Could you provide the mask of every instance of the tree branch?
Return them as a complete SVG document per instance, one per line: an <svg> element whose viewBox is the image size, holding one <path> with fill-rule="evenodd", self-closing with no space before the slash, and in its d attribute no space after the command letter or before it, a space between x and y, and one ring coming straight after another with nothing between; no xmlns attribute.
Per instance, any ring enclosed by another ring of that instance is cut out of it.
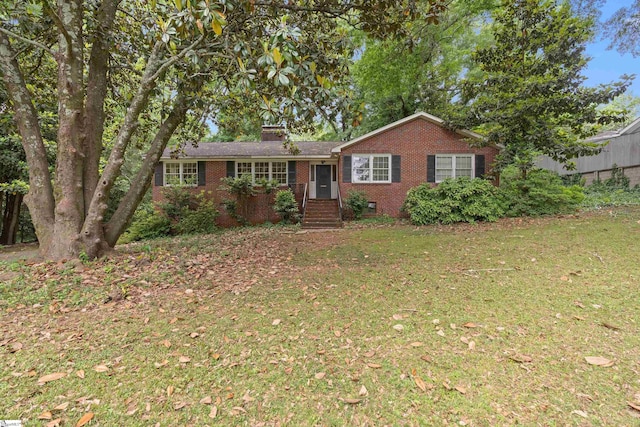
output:
<svg viewBox="0 0 640 427"><path fill-rule="evenodd" d="M65 37L68 46L72 46L72 39L70 34L69 34L62 21L55 11L51 7L48 2L48 0L43 0L42 2L44 11L50 16L56 25L61 34Z"/></svg>
<svg viewBox="0 0 640 427"><path fill-rule="evenodd" d="M154 172L154 167L158 162L169 140L177 128L184 120L192 101L191 97L184 94L184 90L178 90L178 95L174 101L172 110L160 127L154 138L142 164L127 193L120 202L116 211L105 228L105 239L112 248L128 225L140 201L144 196L151 182L151 178ZM202 86L204 79L198 79L198 88Z"/></svg>
<svg viewBox="0 0 640 427"><path fill-rule="evenodd" d="M148 77L148 81L155 81L171 66L186 55L190 51L197 47L204 39L204 36L200 36L196 41L186 48L182 50L179 54L174 56L170 58L160 66L154 74Z"/></svg>
<svg viewBox="0 0 640 427"><path fill-rule="evenodd" d="M89 58L89 68L86 92L91 95L87 97L86 101L84 122L85 134L82 144L84 157L83 183L85 215L89 206L98 181L99 173L99 162L102 149L102 142L105 116L104 111L104 104L107 91L107 78L109 51L112 44L110 34L112 30L118 5L121 0L104 0L95 13L95 21L99 23L93 36L91 52Z"/></svg>
<svg viewBox="0 0 640 427"><path fill-rule="evenodd" d="M47 52L53 56L54 52L50 48L45 45L34 40L29 39L12 32L0 26L0 32L1 32L10 37L12 37L34 46Z"/></svg>

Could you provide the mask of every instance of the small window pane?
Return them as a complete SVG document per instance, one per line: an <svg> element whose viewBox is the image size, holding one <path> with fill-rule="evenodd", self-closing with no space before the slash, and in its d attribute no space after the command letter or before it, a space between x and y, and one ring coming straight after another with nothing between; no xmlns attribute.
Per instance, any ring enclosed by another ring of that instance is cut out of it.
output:
<svg viewBox="0 0 640 427"><path fill-rule="evenodd" d="M180 185L180 163L165 163L165 177L164 179L165 185Z"/></svg>
<svg viewBox="0 0 640 427"><path fill-rule="evenodd" d="M287 162L272 162L272 172L271 179L276 181L280 184L287 184Z"/></svg>
<svg viewBox="0 0 640 427"><path fill-rule="evenodd" d="M436 182L439 182L449 178L453 177L453 156L436 156Z"/></svg>
<svg viewBox="0 0 640 427"><path fill-rule="evenodd" d="M384 156L382 157L373 157L373 163L372 176L374 182L387 181L389 180L389 156Z"/></svg>
<svg viewBox="0 0 640 427"><path fill-rule="evenodd" d="M197 163L182 163L182 185L196 185L198 180Z"/></svg>
<svg viewBox="0 0 640 427"><path fill-rule="evenodd" d="M240 177L245 174L252 175L252 163L250 162L238 162L237 165L237 176Z"/></svg>
<svg viewBox="0 0 640 427"><path fill-rule="evenodd" d="M352 156L353 176L354 182L366 182L370 181L370 159L367 155L367 157Z"/></svg>
<svg viewBox="0 0 640 427"><path fill-rule="evenodd" d="M256 181L264 179L269 181L269 162L256 162L255 165L255 179Z"/></svg>
<svg viewBox="0 0 640 427"><path fill-rule="evenodd" d="M455 176L460 177L464 176L467 177L472 177L472 156L456 156L456 171Z"/></svg>

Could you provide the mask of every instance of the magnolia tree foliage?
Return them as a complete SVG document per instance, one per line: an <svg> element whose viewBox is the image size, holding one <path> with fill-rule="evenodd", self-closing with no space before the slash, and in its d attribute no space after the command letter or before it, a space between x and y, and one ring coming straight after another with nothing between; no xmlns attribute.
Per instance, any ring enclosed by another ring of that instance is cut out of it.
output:
<svg viewBox="0 0 640 427"><path fill-rule="evenodd" d="M0 69L26 156L30 188L26 200L30 209L43 256L55 259L72 257L84 252L90 257L98 257L115 245L149 185L154 167L173 135L187 119L215 119L215 113L253 105L264 121L283 121L302 128L319 115L332 120L346 110L347 87L342 94L333 89L348 71L348 64L353 52L345 29L353 26L380 36L403 33L404 22L424 13L433 19L441 9L440 2L418 4L412 0L322 0L318 1L188 0L44 0L40 2L0 2ZM50 172L37 108L41 93L33 84L34 76L26 72L25 54L43 55L56 65L57 126L55 171ZM149 109L154 109L154 125L141 145L145 147L140 165L112 215L106 220L107 202ZM104 162L100 161L104 149L108 154Z"/></svg>
<svg viewBox="0 0 640 427"><path fill-rule="evenodd" d="M499 165L516 164L525 175L538 154L543 154L565 163L578 156L596 154L600 148L583 140L598 130L598 126L586 126L595 123L605 124L625 119L622 114L596 108L600 104L604 104L625 91L632 78L623 75L620 82L591 88L583 86L585 78L581 73L589 60L584 53L586 44L592 37L593 23L590 18L574 14L568 4L549 0L507 0L501 8L494 10L492 31L495 42L493 46L476 50L473 58L480 68L469 75L463 87L458 117L452 120L456 127L477 129L486 136L486 143L503 146Z"/></svg>

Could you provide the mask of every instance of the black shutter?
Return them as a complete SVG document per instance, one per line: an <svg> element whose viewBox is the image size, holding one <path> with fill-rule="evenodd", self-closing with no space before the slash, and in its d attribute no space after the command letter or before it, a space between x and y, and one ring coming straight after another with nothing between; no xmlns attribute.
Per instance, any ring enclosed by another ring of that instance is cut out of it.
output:
<svg viewBox="0 0 640 427"><path fill-rule="evenodd" d="M436 156L434 155L427 155L427 182L434 183L435 181L435 172Z"/></svg>
<svg viewBox="0 0 640 427"><path fill-rule="evenodd" d="M343 181L345 183L351 183L352 181L352 157L350 156L343 156L343 171L342 169Z"/></svg>
<svg viewBox="0 0 640 427"><path fill-rule="evenodd" d="M198 186L204 186L206 183L206 162L204 161L198 161Z"/></svg>
<svg viewBox="0 0 640 427"><path fill-rule="evenodd" d="M155 186L163 186L164 182L163 181L163 164L164 163L160 162L155 166Z"/></svg>
<svg viewBox="0 0 640 427"><path fill-rule="evenodd" d="M288 184L291 185L295 185L296 183L297 177L296 172L297 174L296 167L296 161L288 161Z"/></svg>
<svg viewBox="0 0 640 427"><path fill-rule="evenodd" d="M482 178L485 173L485 156L483 155L475 155L475 177Z"/></svg>
<svg viewBox="0 0 640 427"><path fill-rule="evenodd" d="M235 161L227 161L226 170L226 177L235 177Z"/></svg>
<svg viewBox="0 0 640 427"><path fill-rule="evenodd" d="M401 182L401 156L399 155L392 155L392 169L391 174L392 178L392 182L397 183L397 182Z"/></svg>

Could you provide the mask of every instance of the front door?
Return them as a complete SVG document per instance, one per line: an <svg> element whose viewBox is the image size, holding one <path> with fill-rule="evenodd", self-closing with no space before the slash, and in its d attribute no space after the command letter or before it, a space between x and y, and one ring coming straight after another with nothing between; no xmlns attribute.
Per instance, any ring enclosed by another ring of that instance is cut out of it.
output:
<svg viewBox="0 0 640 427"><path fill-rule="evenodd" d="M321 199L331 199L331 165L316 165L316 198Z"/></svg>

